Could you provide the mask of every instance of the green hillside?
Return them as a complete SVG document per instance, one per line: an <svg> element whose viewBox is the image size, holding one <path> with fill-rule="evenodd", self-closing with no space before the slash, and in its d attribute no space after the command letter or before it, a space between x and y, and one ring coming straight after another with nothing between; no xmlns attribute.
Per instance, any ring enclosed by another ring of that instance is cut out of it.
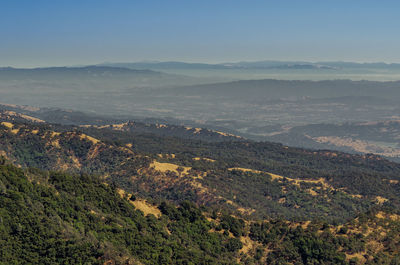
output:
<svg viewBox="0 0 400 265"><path fill-rule="evenodd" d="M5 117L0 121L0 156L5 157L0 164L0 218L0 260L3 264L267 264L398 264L400 249L400 195L400 165L373 155L352 155L335 151L292 148L279 144L232 138L210 141L182 138L118 127L58 125L35 121L23 116L16 119Z"/></svg>
<svg viewBox="0 0 400 265"><path fill-rule="evenodd" d="M153 215L145 216L130 203L131 198L121 198L114 187L102 183L94 177L86 175L69 175L61 173L43 172L34 169L22 170L10 165L0 165L1 211L0 264L102 264L109 261L125 264L232 264L241 244L228 236L214 232L209 232L212 226L194 205L186 202L177 208L173 207L175 216L171 219L167 214L158 219Z"/></svg>
<svg viewBox="0 0 400 265"><path fill-rule="evenodd" d="M378 211L368 213L340 226L332 226L320 221L298 223L275 219L264 221L249 222L222 212L213 211L210 215L187 201L177 207L164 202L159 206L160 215L145 214L134 207L136 198L129 195L121 196L116 187L105 184L98 178L87 175L72 175L56 172L46 172L35 169L20 169L8 164L2 159L0 169L0 264L211 264L305 264L355 264L360 261L369 264L396 264L400 261L399 248L400 215Z"/></svg>
<svg viewBox="0 0 400 265"><path fill-rule="evenodd" d="M372 155L362 156L330 151L317 151L287 147L279 144L245 141L206 142L194 140L135 133L116 130L44 124L27 124L4 122L0 126L0 152L14 163L26 167L35 167L47 170L60 170L75 173L95 174L129 192L158 203L166 199L172 202L178 203L188 200L200 205L225 209L244 216L250 216L254 219L283 216L291 220L307 220L317 218L323 218L331 222L338 223L351 219L377 205L383 204L394 209L399 209L399 187L400 165Z"/></svg>

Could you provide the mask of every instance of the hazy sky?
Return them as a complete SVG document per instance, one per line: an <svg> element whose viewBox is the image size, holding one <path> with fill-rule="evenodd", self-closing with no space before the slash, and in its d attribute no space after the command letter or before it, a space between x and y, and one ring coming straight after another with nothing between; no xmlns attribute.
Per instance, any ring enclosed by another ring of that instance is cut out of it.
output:
<svg viewBox="0 0 400 265"><path fill-rule="evenodd" d="M247 60L307 60L311 61L328 60L400 62L400 1L370 0L275 0L271 1L199 0L136 0L0 0L0 66L32 67L37 66L90 64L108 61L174 60L208 62L221 62Z"/></svg>

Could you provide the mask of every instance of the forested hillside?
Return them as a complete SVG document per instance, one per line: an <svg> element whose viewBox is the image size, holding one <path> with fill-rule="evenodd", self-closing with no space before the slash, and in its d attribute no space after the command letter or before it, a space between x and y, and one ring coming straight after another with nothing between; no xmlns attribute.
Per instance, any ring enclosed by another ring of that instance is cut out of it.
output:
<svg viewBox="0 0 400 265"><path fill-rule="evenodd" d="M396 264L400 261L399 248L400 216L389 212L379 211L372 211L340 226L331 226L321 221L296 223L275 219L251 222L215 210L211 212L204 208L200 209L190 202L183 202L179 207L163 202L158 207L149 205L155 215L141 211L136 196L122 192L114 186L103 182L98 178L84 174L72 175L56 172L46 172L31 168L23 170L8 164L3 158L0 167L0 264L202 264L355 264L359 263L372 264Z"/></svg>
<svg viewBox="0 0 400 265"><path fill-rule="evenodd" d="M94 125L82 126L50 124L26 115L2 115L0 123L0 154L7 160L2 160L0 189L1 195L1 261L5 264L24 263L28 260L37 264L83 263L100 264L255 264L398 264L399 243L400 165L374 155L352 155L335 151L299 149L268 142L256 142L222 134L207 141L163 134L158 132L134 131L134 122L118 125ZM163 126L153 125L152 130L163 130Z"/></svg>
<svg viewBox="0 0 400 265"><path fill-rule="evenodd" d="M64 126L41 123L2 122L0 126L0 152L12 162L22 166L36 167L47 170L60 170L78 173L96 174L131 193L159 202L165 199L178 203L189 200L201 205L226 209L239 214L259 218L283 216L293 220L305 220L322 217L331 222L343 222L377 205L384 204L397 210L399 206L399 187L400 165L372 155L362 156L330 151L317 151L287 147L279 144L244 141L207 142L173 137L166 137L109 128Z"/></svg>
<svg viewBox="0 0 400 265"><path fill-rule="evenodd" d="M0 264L170 264L232 264L241 246L240 241L219 233L210 231L212 226L194 205L186 202L177 208L173 207L176 215L171 219L167 214L157 218L153 215L145 215L129 202L135 201L134 197L120 197L115 187L102 183L97 178L86 175L67 175L62 173L44 172L32 169L22 170L10 165L1 165L0 170L1 213L0 232Z"/></svg>

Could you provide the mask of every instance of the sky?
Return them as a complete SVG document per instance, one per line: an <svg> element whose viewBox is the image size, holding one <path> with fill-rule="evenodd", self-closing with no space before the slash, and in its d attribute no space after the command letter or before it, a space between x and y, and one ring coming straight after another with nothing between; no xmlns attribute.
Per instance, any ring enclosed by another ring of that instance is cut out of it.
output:
<svg viewBox="0 0 400 265"><path fill-rule="evenodd" d="M0 66L28 67L95 64L105 62L131 62L152 60L167 61L206 62L210 63L225 62L269 60L336 61L375 62L400 62L400 1L371 0L242 0L79 0L0 0Z"/></svg>

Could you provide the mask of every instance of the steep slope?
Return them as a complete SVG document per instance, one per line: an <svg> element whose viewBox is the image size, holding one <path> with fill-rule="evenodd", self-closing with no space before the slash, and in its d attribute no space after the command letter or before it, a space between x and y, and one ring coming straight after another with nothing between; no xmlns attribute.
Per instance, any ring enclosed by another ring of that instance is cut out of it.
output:
<svg viewBox="0 0 400 265"><path fill-rule="evenodd" d="M249 221L230 215L223 211L204 212L192 204L184 201L178 208L163 201L158 207L151 205L156 215L141 210L135 197L105 183L93 176L40 171L36 169L21 169L8 164L4 159L0 160L0 264L18 264L22 263L41 264L224 264L399 264L399 242L400 216L386 210L375 210L362 215L340 226L333 226L321 221L309 222L290 222L280 219Z"/></svg>
<svg viewBox="0 0 400 265"><path fill-rule="evenodd" d="M32 166L49 170L63 170L96 174L138 196L160 202L165 199L178 203L186 200L216 208L222 208L243 216L251 215L254 219L275 216L305 220L321 217L332 222L343 222L379 204L384 204L398 210L400 200L399 195L400 165L375 156L361 156L329 151L316 151L286 147L279 144L263 143L249 141L215 142L214 143L145 134L134 135L129 132L107 128L62 126L57 125L2 122L0 126L0 152L10 160L22 166Z"/></svg>
<svg viewBox="0 0 400 265"><path fill-rule="evenodd" d="M212 226L197 208L187 202L178 208L170 206L176 212L173 219L165 215L158 218L151 214L146 216L131 204L134 199L127 197L121 198L114 187L102 183L96 178L84 175L73 176L60 173L42 172L32 169L24 170L8 165L0 165L0 263L5 264L166 264L234 264L241 245L240 241L216 232L209 232Z"/></svg>

